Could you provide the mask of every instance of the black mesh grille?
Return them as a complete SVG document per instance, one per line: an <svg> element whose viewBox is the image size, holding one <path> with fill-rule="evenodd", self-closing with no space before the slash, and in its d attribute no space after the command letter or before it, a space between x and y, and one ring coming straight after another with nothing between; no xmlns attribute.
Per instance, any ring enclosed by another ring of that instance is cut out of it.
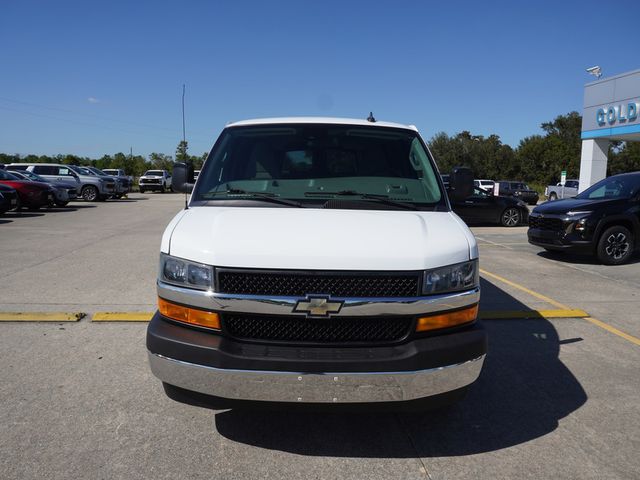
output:
<svg viewBox="0 0 640 480"><path fill-rule="evenodd" d="M218 291L223 293L286 296L303 296L307 294L319 294L330 295L334 297L413 297L419 295L420 273L415 273L398 275L388 274L312 274L300 273L266 272L218 271Z"/></svg>
<svg viewBox="0 0 640 480"><path fill-rule="evenodd" d="M383 317L379 318L339 317L324 319L319 319L300 317L287 317L256 315L232 314L222 314L223 330L229 335L240 339L253 340L314 343L327 344L357 342L379 343L399 341L408 335L413 319L406 317Z"/></svg>
<svg viewBox="0 0 640 480"><path fill-rule="evenodd" d="M556 218L549 218L533 216L529 216L529 224L530 228L535 228L544 230L561 231L563 230L563 220Z"/></svg>

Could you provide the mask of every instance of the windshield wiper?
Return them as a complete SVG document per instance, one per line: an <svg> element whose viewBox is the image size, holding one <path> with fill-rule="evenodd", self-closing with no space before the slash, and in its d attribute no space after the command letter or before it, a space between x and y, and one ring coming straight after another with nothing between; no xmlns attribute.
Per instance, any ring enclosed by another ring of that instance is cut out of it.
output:
<svg viewBox="0 0 640 480"><path fill-rule="evenodd" d="M314 195L322 196L320 195L333 196L359 196L364 199L373 200L380 203L405 209L412 210L419 210L419 208L412 204L398 201L390 200L387 195L377 194L363 193L352 190L341 190L343 191L331 192L317 191L305 192L305 195Z"/></svg>
<svg viewBox="0 0 640 480"><path fill-rule="evenodd" d="M274 193L261 192L249 191L241 189L229 188L225 190L205 193L204 196L216 196L221 194L249 196L259 198L266 201L301 208L305 208L302 203L290 200L280 198Z"/></svg>

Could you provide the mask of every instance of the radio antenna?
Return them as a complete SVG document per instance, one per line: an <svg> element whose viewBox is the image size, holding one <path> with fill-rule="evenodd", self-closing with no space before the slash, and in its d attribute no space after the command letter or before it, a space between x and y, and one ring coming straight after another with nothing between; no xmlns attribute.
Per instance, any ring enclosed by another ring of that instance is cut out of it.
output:
<svg viewBox="0 0 640 480"><path fill-rule="evenodd" d="M186 157L186 140L185 117L185 93L186 89L185 84L183 84L182 97L182 118L183 140L183 144L185 159L184 157L184 162L187 167L187 174L189 169L188 161ZM185 206L185 210L188 209L188 195L186 187L184 194Z"/></svg>
<svg viewBox="0 0 640 480"><path fill-rule="evenodd" d="M182 118L183 138L183 142L186 142L185 118L185 93L186 87L184 83L183 85L182 98Z"/></svg>

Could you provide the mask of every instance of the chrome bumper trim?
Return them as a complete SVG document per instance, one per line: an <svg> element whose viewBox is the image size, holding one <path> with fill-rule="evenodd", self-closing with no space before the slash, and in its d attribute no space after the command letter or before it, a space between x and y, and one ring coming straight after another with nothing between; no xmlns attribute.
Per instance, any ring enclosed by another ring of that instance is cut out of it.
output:
<svg viewBox="0 0 640 480"><path fill-rule="evenodd" d="M229 399L260 401L316 403L367 403L405 401L428 397L464 387L474 382L480 374L485 355L462 363L424 370L400 372L372 372L310 373L267 371L230 370L184 362L148 352L151 369L155 376L166 383L192 391Z"/></svg>
<svg viewBox="0 0 640 480"><path fill-rule="evenodd" d="M401 298L391 297L369 298L356 298L330 297L334 301L342 301L343 305L339 312L331 315L332 317L349 316L415 315L425 314L462 308L476 304L480 299L480 289L477 287L471 290L438 295ZM222 312L254 313L269 315L291 315L298 302L306 297L287 297L228 294L194 290L172 285L157 281L157 294L166 300L194 307Z"/></svg>

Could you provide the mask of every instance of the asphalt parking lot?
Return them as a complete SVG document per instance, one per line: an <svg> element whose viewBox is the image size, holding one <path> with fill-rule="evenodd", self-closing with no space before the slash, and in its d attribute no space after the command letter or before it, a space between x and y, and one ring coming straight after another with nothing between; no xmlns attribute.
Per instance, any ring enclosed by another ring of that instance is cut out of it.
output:
<svg viewBox="0 0 640 480"><path fill-rule="evenodd" d="M128 200L89 204L77 202L56 211L0 215L0 320L16 320L17 312L66 313L72 321L0 321L0 453L0 470L2 479L233 478L387 478L476 479L481 478L634 479L640 470L640 257L625 266L607 267L586 258L549 254L526 243L526 227L473 227L481 249L482 289L481 311L490 339L489 354L480 378L464 401L450 410L416 414L355 414L213 411L174 403L166 397L147 365L144 321L93 321L118 319L143 320L155 306L155 278L160 238L165 225L184 204L179 194L132 194Z"/></svg>

